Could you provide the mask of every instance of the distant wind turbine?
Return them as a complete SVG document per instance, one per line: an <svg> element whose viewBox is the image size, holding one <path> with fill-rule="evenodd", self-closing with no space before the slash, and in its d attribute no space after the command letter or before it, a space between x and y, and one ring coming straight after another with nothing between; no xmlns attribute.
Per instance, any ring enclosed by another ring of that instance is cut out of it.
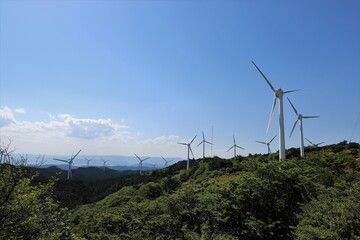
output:
<svg viewBox="0 0 360 240"><path fill-rule="evenodd" d="M303 116L302 114L298 114L297 110L296 109L292 103L289 98L287 98L292 107L294 111L297 116L297 119L294 124L290 135L290 138L298 121L300 122L300 153L301 157L305 157L304 152L303 129L303 125L302 121L303 119L312 118L319 118L319 116Z"/></svg>
<svg viewBox="0 0 360 240"><path fill-rule="evenodd" d="M203 158L205 158L205 147L206 143L211 145L213 144L205 140L204 132L202 132L203 139L197 146L197 147L201 145L202 143L203 145Z"/></svg>
<svg viewBox="0 0 360 240"><path fill-rule="evenodd" d="M53 160L64 162L69 164L68 171L68 175L67 179L70 180L68 179L72 179L72 167L73 161L76 157L81 151L81 149L77 152L78 153L73 156L73 153L70 159L66 160L61 159L53 158Z"/></svg>
<svg viewBox="0 0 360 240"><path fill-rule="evenodd" d="M271 142L275 139L276 135L268 142L258 141L256 141L256 142L267 145L268 150L268 154L272 153L271 152L270 146Z"/></svg>
<svg viewBox="0 0 360 240"><path fill-rule="evenodd" d="M263 77L274 93L274 99L270 116L268 123L267 129L268 131L271 122L277 99L279 99L279 108L278 106L279 112L279 160L285 160L286 158L285 145L285 135L284 124L283 103L283 95L289 93L294 92L299 90L297 90L283 91L281 88L277 89L274 88L270 82L257 66L252 60L253 65L256 67L259 72Z"/></svg>
<svg viewBox="0 0 360 240"><path fill-rule="evenodd" d="M106 163L110 160L104 160L101 156L101 160L103 161L103 170L105 173Z"/></svg>
<svg viewBox="0 0 360 240"><path fill-rule="evenodd" d="M231 150L232 149L234 149L234 158L236 158L236 148L243 149L243 150L245 149L241 147L237 145L236 146L236 141L234 136L233 134L233 139L234 145L227 150L227 152Z"/></svg>
<svg viewBox="0 0 360 240"><path fill-rule="evenodd" d="M322 144L326 142L321 142L316 144L311 142L309 139L305 138L311 145L315 147L319 147L319 145L321 145Z"/></svg>
<svg viewBox="0 0 360 240"><path fill-rule="evenodd" d="M165 167L167 167L169 162L174 161L172 160L168 160L166 159L162 156L161 155L162 158L165 162Z"/></svg>
<svg viewBox="0 0 360 240"><path fill-rule="evenodd" d="M91 161L93 160L91 159L86 158L88 157L84 157L87 162L87 167L89 167L90 160Z"/></svg>
<svg viewBox="0 0 360 240"><path fill-rule="evenodd" d="M139 155L133 154L138 158L139 162L139 171L141 176L142 172L142 163L146 160L150 158L151 157L149 157L142 159L138 156Z"/></svg>
<svg viewBox="0 0 360 240"><path fill-rule="evenodd" d="M191 144L195 139L197 136L197 135L188 143L179 143L177 144L186 145L188 147L188 151L187 166L187 170L189 170L189 169L190 153L190 151L194 159L194 155L191 148Z"/></svg>

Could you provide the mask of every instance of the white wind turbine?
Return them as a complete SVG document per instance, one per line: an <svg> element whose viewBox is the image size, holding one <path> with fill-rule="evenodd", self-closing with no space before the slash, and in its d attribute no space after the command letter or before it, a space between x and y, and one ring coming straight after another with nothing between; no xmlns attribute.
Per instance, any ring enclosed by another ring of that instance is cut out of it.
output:
<svg viewBox="0 0 360 240"><path fill-rule="evenodd" d="M202 143L203 145L203 158L205 158L205 147L206 143L212 145L212 143L205 140L204 133L203 131L202 133L203 139L197 146L197 147L201 145Z"/></svg>
<svg viewBox="0 0 360 240"><path fill-rule="evenodd" d="M263 77L270 87L271 89L274 93L274 99L270 116L267 128L268 131L271 122L277 99L279 99L279 108L278 106L279 112L279 160L285 160L286 158L285 145L285 135L284 124L283 103L283 95L292 92L299 91L297 90L283 91L281 88L277 89L274 88L270 82L257 66L253 61L252 62L259 72Z"/></svg>
<svg viewBox="0 0 360 240"><path fill-rule="evenodd" d="M151 157L149 157L142 159L138 156L139 155L133 154L138 158L139 162L139 171L141 176L142 172L142 165L143 161L144 161L150 158Z"/></svg>
<svg viewBox="0 0 360 240"><path fill-rule="evenodd" d="M236 143L234 135L233 134L233 139L234 145L227 150L227 152L231 150L232 149L234 149L234 158L236 158L236 148L243 149L243 150L245 149L237 145L236 144Z"/></svg>
<svg viewBox="0 0 360 240"><path fill-rule="evenodd" d="M302 157L306 156L304 155L304 151L303 130L303 125L302 121L303 119L312 118L319 118L319 116L303 116L302 114L298 114L298 113L294 106L290 100L291 99L287 98L292 107L294 111L297 116L297 119L294 124L290 135L290 138L298 121L300 122L300 156Z"/></svg>
<svg viewBox="0 0 360 240"><path fill-rule="evenodd" d="M76 157L81 151L81 149L77 152L78 153L73 156L73 153L70 159L66 160L61 159L53 158L53 160L64 162L69 164L68 171L68 175L67 179L70 180L68 179L72 179L72 167L73 161Z"/></svg>
<svg viewBox="0 0 360 240"><path fill-rule="evenodd" d="M167 167L169 162L172 162L174 160L168 160L166 159L162 156L161 155L162 158L165 162L165 167Z"/></svg>
<svg viewBox="0 0 360 240"><path fill-rule="evenodd" d="M256 142L267 145L268 150L268 154L272 153L271 152L270 146L271 142L275 139L276 135L268 142L258 141L256 141Z"/></svg>
<svg viewBox="0 0 360 240"><path fill-rule="evenodd" d="M105 173L106 163L110 160L104 160L101 156L101 160L103 161L103 170Z"/></svg>
<svg viewBox="0 0 360 240"><path fill-rule="evenodd" d="M322 144L326 142L321 142L316 144L311 142L309 139L305 138L313 147L320 147L318 146Z"/></svg>
<svg viewBox="0 0 360 240"><path fill-rule="evenodd" d="M86 158L88 157L84 157L87 162L87 167L89 167L90 160L91 161L93 160L91 159Z"/></svg>
<svg viewBox="0 0 360 240"><path fill-rule="evenodd" d="M177 144L186 145L188 147L188 151L187 166L187 170L189 170L189 169L190 153L190 151L194 159L194 155L191 148L191 144L195 139L197 136L197 135L188 143L179 143Z"/></svg>

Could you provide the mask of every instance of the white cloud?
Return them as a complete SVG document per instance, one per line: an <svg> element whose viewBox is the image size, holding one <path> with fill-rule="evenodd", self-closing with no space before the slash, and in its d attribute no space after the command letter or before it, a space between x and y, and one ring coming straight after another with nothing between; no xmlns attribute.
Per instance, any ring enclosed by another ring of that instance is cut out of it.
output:
<svg viewBox="0 0 360 240"><path fill-rule="evenodd" d="M84 119L74 118L73 116L66 114L60 114L59 117L67 126L67 135L71 137L88 139L91 138L96 138L104 136L113 136L116 132L116 131L120 129L124 129L128 128L127 126L113 123L111 119Z"/></svg>
<svg viewBox="0 0 360 240"><path fill-rule="evenodd" d="M0 110L0 119L1 137L11 139L19 146L22 151L30 153L34 151L45 152L57 152L71 148L75 145L80 146L85 146L90 150L95 150L100 149L110 143L114 145L113 150L117 144L130 140L131 136L126 125L114 123L111 119L76 118L68 114L53 115L49 115L49 119L44 121L20 121L15 119L13 112L10 108L6 107Z"/></svg>
<svg viewBox="0 0 360 240"><path fill-rule="evenodd" d="M141 155L156 156L161 154L165 156L178 156L183 153L183 149L176 144L179 140L179 137L175 135L166 135L144 140L141 132L134 131L130 131L128 126L124 125L123 120L118 123L114 122L110 119L80 118L67 114L52 115L48 114L48 119L41 121L27 121L14 119L14 110L7 108L0 109L0 124L1 139L11 139L16 146L17 151L24 153L59 154L67 154L77 149L83 149L82 154L89 154L102 155L106 154L123 155L131 155L135 152Z"/></svg>
<svg viewBox="0 0 360 240"><path fill-rule="evenodd" d="M0 109L0 128L12 124L16 123L16 120L13 113L10 108L6 107L4 109Z"/></svg>
<svg viewBox="0 0 360 240"><path fill-rule="evenodd" d="M22 114L25 114L26 113L25 109L21 108L18 108L14 109L14 112Z"/></svg>

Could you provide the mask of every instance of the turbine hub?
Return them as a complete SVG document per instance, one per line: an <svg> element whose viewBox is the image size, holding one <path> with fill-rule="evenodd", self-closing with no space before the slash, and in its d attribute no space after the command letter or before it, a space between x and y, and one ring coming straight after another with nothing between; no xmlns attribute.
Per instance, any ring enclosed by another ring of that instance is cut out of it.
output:
<svg viewBox="0 0 360 240"><path fill-rule="evenodd" d="M280 88L275 91L275 95L277 98L281 98L283 95L283 90Z"/></svg>

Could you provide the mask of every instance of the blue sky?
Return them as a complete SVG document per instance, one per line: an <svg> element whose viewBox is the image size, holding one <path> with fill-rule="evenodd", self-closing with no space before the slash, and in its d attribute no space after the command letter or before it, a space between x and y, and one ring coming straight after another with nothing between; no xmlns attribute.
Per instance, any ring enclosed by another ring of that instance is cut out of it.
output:
<svg viewBox="0 0 360 240"><path fill-rule="evenodd" d="M232 153L225 152L232 144L232 134L236 135L237 143L245 148L240 154L267 152L266 146L258 144L255 140L268 141L278 132L276 114L267 134L266 129L273 98L271 90L252 64L251 59L256 63L276 88L281 87L286 90L303 89L288 95L299 112L305 115L320 115L320 119L305 119L304 136L315 142L335 143L344 140L360 141L360 17L360 1L191 1L10 1L2 0L0 5L0 136L4 144L11 138L19 153L69 154L79 148L83 149L83 154L116 155L144 155L151 156L186 157L186 148L175 143L190 139L197 134L196 145L200 142L201 130L210 141L211 125L214 130L213 154L223 157L231 157ZM288 137L296 117L286 100L285 105L286 148L299 146L299 129L295 131L292 137ZM201 148L193 146L195 156L201 157ZM276 150L279 142L275 139L271 150Z"/></svg>

